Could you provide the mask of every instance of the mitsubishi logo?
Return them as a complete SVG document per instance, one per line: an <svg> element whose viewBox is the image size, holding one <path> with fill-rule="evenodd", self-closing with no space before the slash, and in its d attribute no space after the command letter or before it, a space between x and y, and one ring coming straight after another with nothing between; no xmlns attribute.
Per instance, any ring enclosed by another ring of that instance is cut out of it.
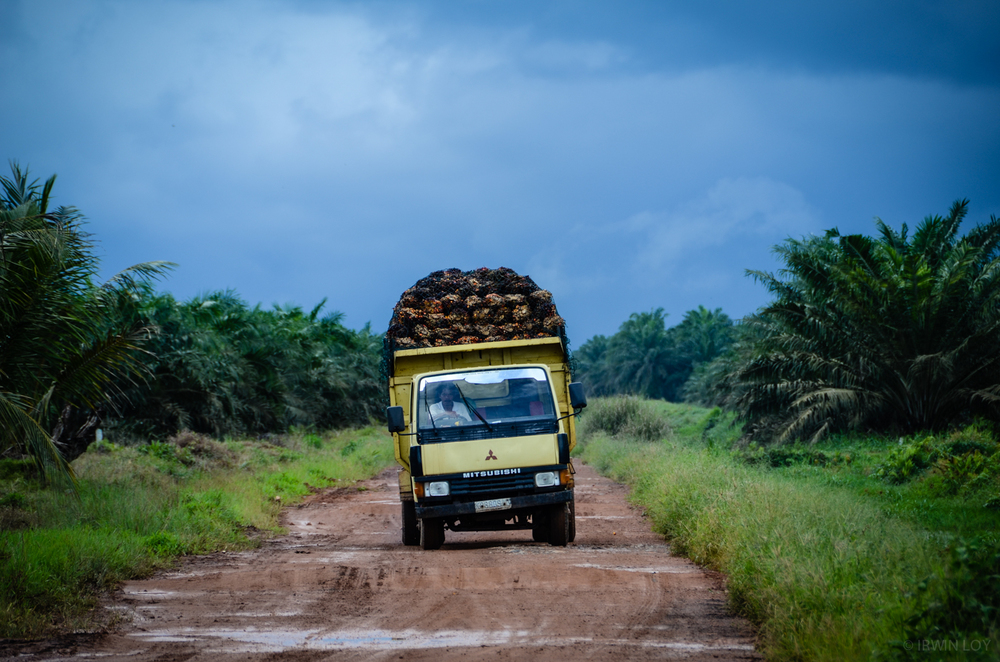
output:
<svg viewBox="0 0 1000 662"><path fill-rule="evenodd" d="M496 460L498 459L494 454L492 450L490 448L488 456L484 459L487 460Z"/></svg>

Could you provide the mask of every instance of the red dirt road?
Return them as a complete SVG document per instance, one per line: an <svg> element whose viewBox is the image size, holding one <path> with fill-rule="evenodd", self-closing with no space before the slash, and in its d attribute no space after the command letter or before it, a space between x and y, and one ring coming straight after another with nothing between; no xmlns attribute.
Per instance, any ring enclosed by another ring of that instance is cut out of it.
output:
<svg viewBox="0 0 1000 662"><path fill-rule="evenodd" d="M116 634L82 636L14 648L0 646L0 654L28 661L86 657L137 662L187 660L630 660L758 660L749 624L726 613L722 578L670 553L669 547L649 529L648 521L626 504L625 489L582 465L577 476L577 539L565 549L532 542L530 531L487 533L448 533L443 549L431 552L401 545L399 506L394 469L354 488L325 491L285 513L289 534L250 552L222 553L188 559L177 570L125 585L109 608L119 611L126 621Z"/></svg>

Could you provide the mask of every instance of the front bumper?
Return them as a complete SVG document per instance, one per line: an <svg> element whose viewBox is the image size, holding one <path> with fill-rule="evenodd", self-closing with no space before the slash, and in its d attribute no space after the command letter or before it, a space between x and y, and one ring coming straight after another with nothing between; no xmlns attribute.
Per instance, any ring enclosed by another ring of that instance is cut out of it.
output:
<svg viewBox="0 0 1000 662"><path fill-rule="evenodd" d="M526 510L573 501L573 490L568 489L562 491L543 493L532 495L511 497L511 508L500 511L492 511L491 514L502 513L513 513L520 510ZM416 515L418 519L429 518L450 517L476 514L475 501L427 506L416 505Z"/></svg>

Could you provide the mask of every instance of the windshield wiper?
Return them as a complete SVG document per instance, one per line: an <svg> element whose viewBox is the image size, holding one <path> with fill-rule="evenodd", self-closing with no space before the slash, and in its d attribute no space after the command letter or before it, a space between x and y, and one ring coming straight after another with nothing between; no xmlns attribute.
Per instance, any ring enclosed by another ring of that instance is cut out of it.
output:
<svg viewBox="0 0 1000 662"><path fill-rule="evenodd" d="M432 424L432 428L436 431L436 424L432 415L429 408L428 400L425 392L423 399L424 403L428 418Z"/></svg>
<svg viewBox="0 0 1000 662"><path fill-rule="evenodd" d="M492 427L486 420L478 411L469 401L459 387L456 386L463 401L468 410L472 412L487 428L491 432L493 431Z"/></svg>

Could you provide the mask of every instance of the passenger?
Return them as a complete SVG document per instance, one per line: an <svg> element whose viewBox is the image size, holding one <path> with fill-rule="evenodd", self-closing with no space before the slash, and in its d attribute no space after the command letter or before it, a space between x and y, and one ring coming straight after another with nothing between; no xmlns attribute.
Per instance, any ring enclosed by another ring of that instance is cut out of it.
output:
<svg viewBox="0 0 1000 662"><path fill-rule="evenodd" d="M439 387L438 396L439 402L432 404L428 410L434 423L443 423L472 422L472 416L464 403L455 401L461 397L458 387L454 383L446 382Z"/></svg>

